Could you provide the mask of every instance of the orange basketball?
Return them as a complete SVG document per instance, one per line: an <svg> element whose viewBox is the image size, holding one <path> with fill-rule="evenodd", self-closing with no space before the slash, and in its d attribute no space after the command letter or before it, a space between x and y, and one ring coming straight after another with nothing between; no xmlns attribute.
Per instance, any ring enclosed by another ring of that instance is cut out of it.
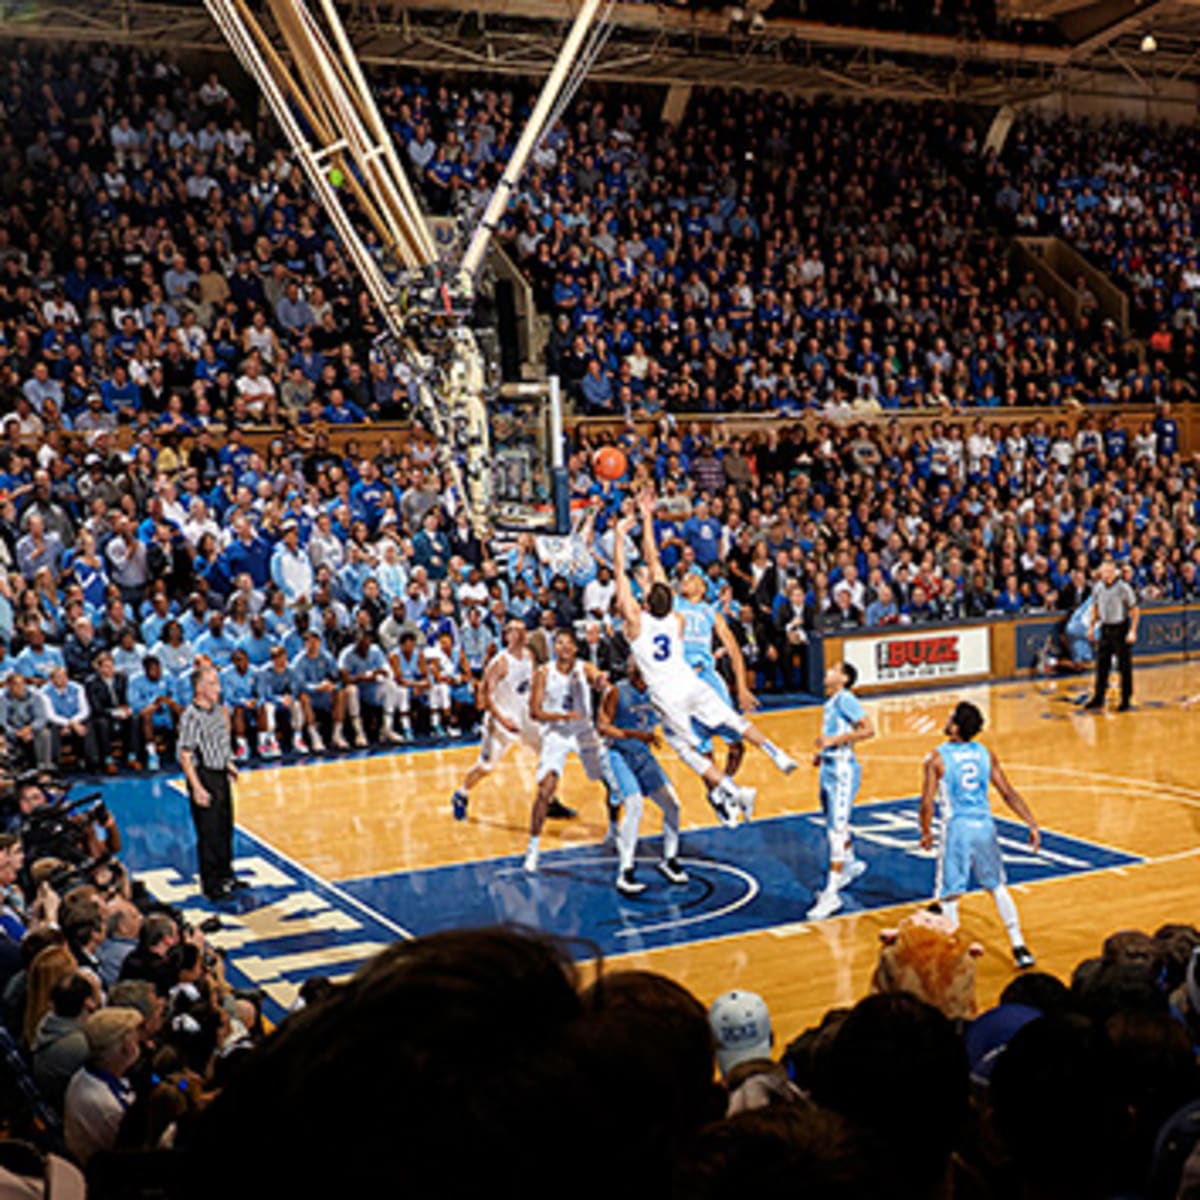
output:
<svg viewBox="0 0 1200 1200"><path fill-rule="evenodd" d="M604 480L613 481L620 479L627 471L627 459L625 453L616 447L608 446L600 449L595 453L593 460L593 468L597 477Z"/></svg>

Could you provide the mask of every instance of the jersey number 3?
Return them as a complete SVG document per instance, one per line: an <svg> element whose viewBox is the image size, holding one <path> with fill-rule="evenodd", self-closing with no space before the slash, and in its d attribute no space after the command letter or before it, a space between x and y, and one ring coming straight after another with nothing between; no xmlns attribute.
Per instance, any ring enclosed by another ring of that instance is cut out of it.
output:
<svg viewBox="0 0 1200 1200"><path fill-rule="evenodd" d="M664 662L668 660L670 656L671 644L669 637L661 634L653 637L654 655L655 662Z"/></svg>

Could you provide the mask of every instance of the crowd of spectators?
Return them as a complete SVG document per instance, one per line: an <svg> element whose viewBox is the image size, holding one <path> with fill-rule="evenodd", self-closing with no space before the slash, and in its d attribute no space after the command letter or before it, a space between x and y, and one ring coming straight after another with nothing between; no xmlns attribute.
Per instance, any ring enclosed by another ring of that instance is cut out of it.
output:
<svg viewBox="0 0 1200 1200"><path fill-rule="evenodd" d="M1148 340L1152 354L1180 365L1194 387L1196 329L1200 321L1197 306L1200 272L1197 242L1195 163L1198 149L1196 131L1186 124L1171 126L1121 121L1095 122L1027 115L1014 126L999 164L995 203L1018 233L1059 236L1072 243L1129 294L1135 330Z"/></svg>
<svg viewBox="0 0 1200 1200"><path fill-rule="evenodd" d="M1200 930L1184 925L1115 934L1065 982L1044 972L1022 974L977 1016L973 990L964 1009L938 984L900 991L877 972L870 995L779 1041L763 999L746 991L723 994L709 1006L667 975L627 969L579 970L558 944L527 933L499 930L452 932L395 944L341 985L311 980L296 1010L265 1036L251 1000L230 996L203 945L159 913L142 916L140 932L121 938L124 964L115 983L101 974L113 939L78 931L97 923L101 901L67 895L71 932L29 932L26 943L39 947L4 995L22 999L1 1028L11 1075L19 1042L32 1054L34 1070L3 1096L19 1129L86 1168L91 1196L256 1197L275 1191L299 1197L484 1190L531 1196L676 1196L688 1200L787 1193L822 1200L1007 1200L1015 1198L1194 1200L1200 1185ZM65 1145L56 1117L65 1109Z"/></svg>
<svg viewBox="0 0 1200 1200"><path fill-rule="evenodd" d="M1100 556L1115 554L1146 601L1195 597L1196 486L1169 403L1188 383L1087 318L1075 329L1034 286L1007 278L974 185L985 175L972 126L935 107L816 103L699 91L678 131L646 122L637 97L581 100L538 150L504 232L556 322L549 354L586 411L623 417L629 475L612 485L595 479L585 431L570 462L573 500L590 513L575 537L480 541L436 467L429 440L359 442L335 427L404 412L408 382L375 351L371 309L289 159L216 77L189 81L169 60L95 50L86 56L20 51L9 58L0 130L6 166L0 178L0 387L11 404L0 443L0 713L13 766L158 767L189 694L192 667L210 659L221 672L241 760L461 733L477 718L479 677L507 619L578 631L589 655L620 664L621 635L610 614L612 521L633 488L649 483L661 494L656 530L668 569L704 573L763 691L801 689L813 632L1079 606ZM410 79L380 82L381 109L435 209L478 201L514 143L524 101L486 88L462 92ZM1008 405L1070 399L1159 400L1155 419L1136 430L1110 414L1073 425L1023 420ZM724 413L806 411L841 420L735 438L719 422ZM844 419L899 407L929 409L927 426L855 425ZM707 431L675 424L676 409L717 418ZM245 431L272 420L286 423L269 442Z"/></svg>
<svg viewBox="0 0 1200 1200"><path fill-rule="evenodd" d="M1075 321L1029 274L1013 274L1000 228L1008 224L996 166L967 115L929 105L816 102L697 89L679 129L651 126L636 103L611 113L598 103L549 136L509 215L509 242L554 323L548 358L589 415L711 412L878 411L1147 401L1191 396L1195 385L1194 358L1180 341L1171 355L1138 347L1088 303Z"/></svg>
<svg viewBox="0 0 1200 1200"><path fill-rule="evenodd" d="M225 978L223 957L175 909L156 903L123 866L121 830L105 807L83 807L69 792L28 777L5 783L0 798L0 1123L9 1137L24 1138L85 1168L96 1154L155 1148L175 1121L202 1105L236 1060L263 1032L259 995L235 991ZM13 1170L14 1158L3 1155L4 1169Z"/></svg>

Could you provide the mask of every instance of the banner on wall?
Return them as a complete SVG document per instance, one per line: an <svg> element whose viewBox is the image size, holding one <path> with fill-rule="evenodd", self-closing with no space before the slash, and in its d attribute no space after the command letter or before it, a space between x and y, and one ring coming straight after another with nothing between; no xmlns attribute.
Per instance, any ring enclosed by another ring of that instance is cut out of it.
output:
<svg viewBox="0 0 1200 1200"><path fill-rule="evenodd" d="M927 631L848 639L844 644L844 658L857 668L860 685L880 685L916 681L949 680L986 674L991 670L989 629L985 626L958 629L931 629Z"/></svg>

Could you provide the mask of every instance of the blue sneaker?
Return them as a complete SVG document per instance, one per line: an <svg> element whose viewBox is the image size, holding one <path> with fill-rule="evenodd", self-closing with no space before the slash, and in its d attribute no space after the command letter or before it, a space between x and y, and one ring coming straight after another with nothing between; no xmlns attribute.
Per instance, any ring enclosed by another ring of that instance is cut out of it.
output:
<svg viewBox="0 0 1200 1200"><path fill-rule="evenodd" d="M468 814L468 806L469 800L468 793L463 789L457 789L452 796L452 807L454 819L458 821L464 821Z"/></svg>
<svg viewBox="0 0 1200 1200"><path fill-rule="evenodd" d="M159 755L156 749L149 749L147 752L147 772L156 772L160 770L160 760Z"/></svg>

